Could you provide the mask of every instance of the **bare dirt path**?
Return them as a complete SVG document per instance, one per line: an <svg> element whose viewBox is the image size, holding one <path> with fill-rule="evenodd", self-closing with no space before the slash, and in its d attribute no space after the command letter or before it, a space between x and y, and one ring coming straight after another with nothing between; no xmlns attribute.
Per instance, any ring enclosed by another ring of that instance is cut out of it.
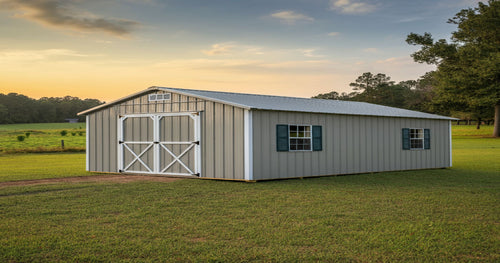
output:
<svg viewBox="0 0 500 263"><path fill-rule="evenodd" d="M138 181L170 182L183 179L183 178L152 176L130 175L111 175L105 174L107 175L83 176L78 177L56 178L47 179L27 180L4 182L0 182L0 188L11 186L19 186L38 185L42 184L63 183L69 183L92 182L105 182L122 183L126 183Z"/></svg>

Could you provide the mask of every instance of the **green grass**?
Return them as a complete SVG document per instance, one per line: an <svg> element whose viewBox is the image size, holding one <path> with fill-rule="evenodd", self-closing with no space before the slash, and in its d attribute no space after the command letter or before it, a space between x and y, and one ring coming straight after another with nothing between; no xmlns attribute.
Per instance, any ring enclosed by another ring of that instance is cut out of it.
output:
<svg viewBox="0 0 500 263"><path fill-rule="evenodd" d="M0 153L12 153L35 152L50 152L73 151L85 151L85 123L36 123L34 124L16 124L0 125ZM29 137L26 137L24 141L18 141L17 138L20 134L26 136L27 131L30 133ZM60 131L65 130L68 132L66 136L61 136ZM61 140L64 140L65 149L61 148Z"/></svg>
<svg viewBox="0 0 500 263"><path fill-rule="evenodd" d="M13 131L36 130L47 130L60 129L60 130L67 129L65 130L76 129L81 130L81 129L85 130L86 124L84 123L69 123L65 122L67 123L37 123L15 124L0 124L0 131Z"/></svg>
<svg viewBox="0 0 500 263"><path fill-rule="evenodd" d="M453 140L454 168L447 169L395 172L249 183L203 180L182 180L168 183L148 182L136 182L124 184L98 183L61 184L0 188L0 261L24 262L31 261L74 261L78 262L99 261L190 261L233 262L237 261L286 262L314 261L409 262L500 262L500 256L500 140L473 137ZM56 173L57 167L46 165ZM12 155L14 159L24 155ZM54 154L63 157L69 154Z"/></svg>
<svg viewBox="0 0 500 263"><path fill-rule="evenodd" d="M452 128L452 137L455 138L470 138L471 136L478 137L491 137L493 133L493 130L494 126L492 125L482 125L481 124L480 129L477 129L475 125L453 125Z"/></svg>
<svg viewBox="0 0 500 263"><path fill-rule="evenodd" d="M76 176L93 175L85 171L85 153L68 153L64 154L58 153L45 153L43 154L12 154L0 155L0 162L2 165L0 169L0 182L24 180L55 178L59 178Z"/></svg>

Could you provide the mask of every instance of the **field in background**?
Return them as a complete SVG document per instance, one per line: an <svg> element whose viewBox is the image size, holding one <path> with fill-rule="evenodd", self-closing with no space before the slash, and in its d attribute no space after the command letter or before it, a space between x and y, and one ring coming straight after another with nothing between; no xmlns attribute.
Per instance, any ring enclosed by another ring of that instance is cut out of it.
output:
<svg viewBox="0 0 500 263"><path fill-rule="evenodd" d="M476 132L453 126L453 169L444 169L381 173L249 183L203 180L181 180L167 183L151 182L133 182L124 184L92 182L72 184L58 183L46 185L2 187L0 193L0 261L10 262L43 261L206 261L213 262L256 261L267 262L271 261L292 262L302 261L423 262L500 262L500 230L500 139L483 138L486 134L478 136L465 134ZM40 177L63 177L72 172L76 175L91 175L84 171L84 154L55 153L51 154L15 154L0 156L0 173L6 181Z"/></svg>
<svg viewBox="0 0 500 263"><path fill-rule="evenodd" d="M493 133L493 130L494 126L492 125L482 125L481 124L480 129L476 129L476 125L452 125L452 136L454 139L457 138L470 138L471 136L476 137L491 137Z"/></svg>
<svg viewBox="0 0 500 263"><path fill-rule="evenodd" d="M0 153L11 153L60 152L67 151L72 152L85 151L85 123L35 123L31 124L12 124L0 125ZM24 141L18 141L17 136L25 136ZM64 130L68 133L63 137L60 132ZM64 150L62 147L61 140L64 140Z"/></svg>
<svg viewBox="0 0 500 263"><path fill-rule="evenodd" d="M85 153L38 153L36 154L6 154L0 155L0 182L24 180L28 180L54 178L60 178L76 176L81 176L94 175L85 171Z"/></svg>

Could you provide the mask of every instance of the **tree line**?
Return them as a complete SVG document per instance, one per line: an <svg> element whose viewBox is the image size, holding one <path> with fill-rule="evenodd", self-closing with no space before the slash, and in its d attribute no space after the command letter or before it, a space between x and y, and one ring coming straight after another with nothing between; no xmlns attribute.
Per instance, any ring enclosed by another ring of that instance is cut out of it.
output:
<svg viewBox="0 0 500 263"><path fill-rule="evenodd" d="M43 97L39 99L34 99L21 94L15 93L4 94L0 93L0 124L29 123L63 122L67 119L72 118L77 118L81 121L85 121L85 116L77 116L77 113L86 109L102 104L102 102L96 99L81 99L77 97L68 96L62 97Z"/></svg>
<svg viewBox="0 0 500 263"><path fill-rule="evenodd" d="M417 80L409 80L396 83L388 76L382 73L374 74L370 72L365 72L353 82L349 84L354 90L349 93L344 92L340 93L333 91L329 93L322 94L312 97L320 99L332 99L365 102L387 106L395 107L424 112L446 114L439 111L432 102L432 98L434 95L432 87L433 78L431 73L425 75Z"/></svg>
<svg viewBox="0 0 500 263"><path fill-rule="evenodd" d="M411 55L415 62L437 65L436 70L425 74L417 80L403 81L396 84L387 75L380 73L375 75L369 72L363 74L350 84L354 92L340 94L333 92L314 96L318 98L361 101L432 113L447 115L463 119L478 119L478 128L482 120L490 120L494 118L494 128L493 137L500 137L500 36L499 32L500 24L500 0L489 0L487 4L480 2L476 8L463 9L447 22L457 26L457 30L452 32L450 41L443 39L435 41L430 33L419 34L411 33L407 36L406 43L418 46L422 48Z"/></svg>

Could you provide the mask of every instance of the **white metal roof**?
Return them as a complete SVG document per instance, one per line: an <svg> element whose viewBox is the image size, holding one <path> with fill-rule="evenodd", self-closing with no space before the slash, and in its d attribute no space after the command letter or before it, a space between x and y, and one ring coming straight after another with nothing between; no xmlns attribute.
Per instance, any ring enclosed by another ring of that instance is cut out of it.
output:
<svg viewBox="0 0 500 263"><path fill-rule="evenodd" d="M223 103L247 109L284 111L339 114L354 115L380 116L437 119L455 120L453 118L432 114L379 105L361 102L333 100L303 98L237 93L186 89L182 89L165 87L151 87L148 89L112 102L98 106L88 110L79 113L79 115L87 114L108 106L118 103L145 93L152 92L157 90L168 91L194 97Z"/></svg>

